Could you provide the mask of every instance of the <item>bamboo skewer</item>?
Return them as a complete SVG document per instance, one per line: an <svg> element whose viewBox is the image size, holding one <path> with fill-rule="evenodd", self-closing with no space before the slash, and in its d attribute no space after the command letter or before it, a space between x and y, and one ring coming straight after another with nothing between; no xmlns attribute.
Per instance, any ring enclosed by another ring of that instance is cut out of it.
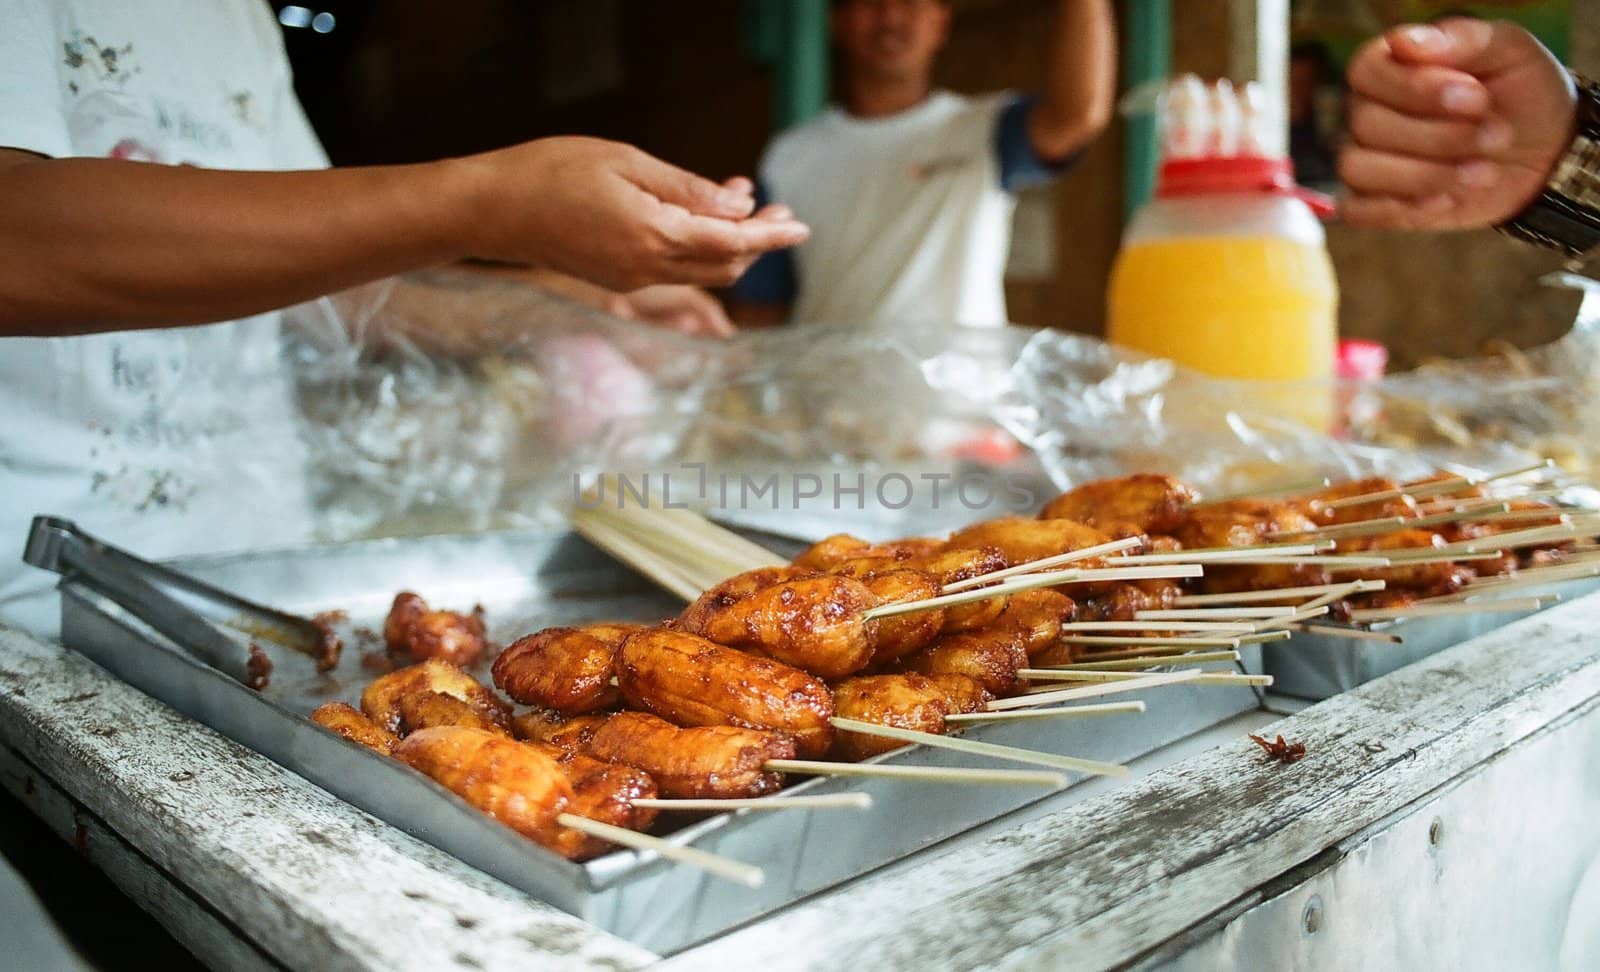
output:
<svg viewBox="0 0 1600 972"><path fill-rule="evenodd" d="M1538 610L1546 605L1547 598L1517 598L1492 601L1418 604L1389 608L1354 610L1350 612L1352 622L1375 622L1409 618L1481 613L1518 613Z"/></svg>
<svg viewBox="0 0 1600 972"><path fill-rule="evenodd" d="M981 712L953 714L945 717L946 723L963 724L1070 718L1081 718L1123 714L1137 714L1145 712L1147 708L1144 701L1134 701L1018 710L1003 712Z"/></svg>
<svg viewBox="0 0 1600 972"><path fill-rule="evenodd" d="M761 868L694 848L670 842L661 838L568 813L561 813L555 820L560 825L635 850L652 852L662 858L696 867L708 873L751 888L759 887L764 883L765 875Z"/></svg>
<svg viewBox="0 0 1600 972"><path fill-rule="evenodd" d="M1338 554L1307 557L1263 557L1245 561L1251 564L1290 565L1317 565L1335 569L1359 569L1391 567L1393 563L1386 550L1383 556L1353 555Z"/></svg>
<svg viewBox="0 0 1600 972"><path fill-rule="evenodd" d="M1107 651L1085 652L1085 657L1094 657L1098 659L1114 657L1132 657L1147 651L1165 651L1176 652L1189 651L1190 647L1239 647L1245 644L1245 635L1236 635L1231 638L1120 638L1114 635L1083 635L1076 638L1061 638L1063 644L1116 644L1120 646L1134 646L1122 651Z"/></svg>
<svg viewBox="0 0 1600 972"><path fill-rule="evenodd" d="M1287 544L1272 544L1238 547L1183 550L1169 553L1133 555L1117 559L1119 563L1140 564L1231 562L1233 561L1253 562L1253 558L1260 556L1314 556L1330 547L1317 541Z"/></svg>
<svg viewBox="0 0 1600 972"><path fill-rule="evenodd" d="M1055 695L1066 692L1085 692L1091 689L1110 689L1117 692L1132 690L1128 688L1136 679L1161 677L1144 675L1138 672L1094 671L1074 670L1070 671L1036 670L1049 674L1036 674L1035 679L1043 681L1064 681L1096 683L1083 688L1063 690L1048 686L1033 687L1023 699L1037 700L1049 696L1053 702ZM1269 687L1275 682L1273 676L1246 674L1224 671L1211 671L1190 669L1176 674L1195 675L1184 681L1199 685Z"/></svg>
<svg viewBox="0 0 1600 972"><path fill-rule="evenodd" d="M1195 620L1241 618L1274 618L1292 614L1297 609L1293 606L1266 606L1259 607L1180 608L1139 610L1135 612L1135 620Z"/></svg>
<svg viewBox="0 0 1600 972"><path fill-rule="evenodd" d="M677 565L657 555L632 539L606 525L576 515L572 518L574 525L583 536L597 546L638 570L661 586L686 601L695 601L703 588L681 574Z"/></svg>
<svg viewBox="0 0 1600 972"><path fill-rule="evenodd" d="M1353 593L1382 590L1387 586L1384 580L1359 580L1351 582L1256 591L1232 592L1181 596L1175 599L1174 604L1180 607L1219 604L1245 604L1317 596L1333 591L1346 591ZM1360 585L1352 589L1351 584Z"/></svg>
<svg viewBox="0 0 1600 972"><path fill-rule="evenodd" d="M869 793L842 793L838 794L788 796L779 795L751 798L706 798L702 799L648 798L636 798L629 801L632 806L669 811L702 811L807 809L812 810L847 809L867 810L873 806L873 799Z"/></svg>
<svg viewBox="0 0 1600 972"><path fill-rule="evenodd" d="M1111 671L1218 662L1238 662L1241 657L1237 650L1147 655L1119 659L1091 660L1053 666L1046 669L1021 669L1018 677L1028 678L1030 672L1047 671L1096 670Z"/></svg>
<svg viewBox="0 0 1600 972"><path fill-rule="evenodd" d="M1061 770L1107 776L1125 776L1129 772L1125 766L1106 762L1037 752L1020 748L957 738L868 722L836 717L829 720L839 730L912 743L975 755L1043 766Z"/></svg>
<svg viewBox="0 0 1600 972"><path fill-rule="evenodd" d="M994 712L1034 707L1043 705L1135 691L1196 680L1202 674L1197 670L1192 669L1179 672L1139 675L1113 685L1096 685L995 700L987 704L986 711Z"/></svg>
<svg viewBox="0 0 1600 972"><path fill-rule="evenodd" d="M889 617L960 604L1069 583L1158 578L1183 578L1201 576L1203 570L1197 565L1175 565L1168 567L1153 566L1105 569L1073 569L1032 574L1007 579L990 587L968 590L921 600L889 603L872 608L864 613L866 620Z"/></svg>
<svg viewBox="0 0 1600 972"><path fill-rule="evenodd" d="M1005 568L987 574L979 575L949 584L942 589L943 593L954 593L1018 575L1040 572L1094 557L1106 556L1144 545L1140 537L1132 537L1093 546Z"/></svg>
<svg viewBox="0 0 1600 972"><path fill-rule="evenodd" d="M1384 551L1391 559L1409 564L1425 558L1466 559L1467 555L1489 553L1498 556L1509 550L1571 540L1579 536L1580 527L1575 522L1564 525L1538 528L1494 534L1477 539L1431 548L1418 548L1415 557L1406 549Z"/></svg>
<svg viewBox="0 0 1600 972"><path fill-rule="evenodd" d="M877 777L951 784L1040 786L1058 790L1067 786L1067 778L1058 772L994 769L977 769L871 763L850 763L810 760L769 760L763 765L768 771L804 775Z"/></svg>
<svg viewBox="0 0 1600 972"><path fill-rule="evenodd" d="M1170 620L1150 621L1093 621L1064 623L1060 629L1065 633L1088 631L1123 631L1134 630L1183 632L1190 631L1254 633L1258 628L1258 622L1188 621Z"/></svg>
<svg viewBox="0 0 1600 972"><path fill-rule="evenodd" d="M1311 490L1325 488L1330 485L1330 479L1326 477L1313 477L1269 486L1223 494L1197 501L1187 505L1187 510L1244 499L1263 499L1280 496L1291 496Z"/></svg>

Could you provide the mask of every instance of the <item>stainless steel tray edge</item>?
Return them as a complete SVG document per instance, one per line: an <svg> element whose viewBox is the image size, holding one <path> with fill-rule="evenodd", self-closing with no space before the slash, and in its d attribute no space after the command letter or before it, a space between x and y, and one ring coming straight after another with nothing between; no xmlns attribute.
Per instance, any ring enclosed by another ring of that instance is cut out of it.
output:
<svg viewBox="0 0 1600 972"><path fill-rule="evenodd" d="M1527 615L1523 614L1484 614L1405 619L1383 628L1404 637L1401 645L1341 638L1303 632L1286 642L1266 645L1265 660L1266 672L1275 678L1272 692L1314 701L1324 700L1496 629ZM1600 591L1600 578L1587 578L1519 591L1518 595L1549 592L1558 594L1566 601Z"/></svg>

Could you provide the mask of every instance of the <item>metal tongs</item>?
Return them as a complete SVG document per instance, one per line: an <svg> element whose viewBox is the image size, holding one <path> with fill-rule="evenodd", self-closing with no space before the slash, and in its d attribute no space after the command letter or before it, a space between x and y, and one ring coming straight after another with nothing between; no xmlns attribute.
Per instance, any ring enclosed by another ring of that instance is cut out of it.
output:
<svg viewBox="0 0 1600 972"><path fill-rule="evenodd" d="M114 602L209 665L254 688L261 676L253 669L251 643L223 629L228 628L252 638L264 638L315 659L319 673L334 668L343 646L330 627L324 623L256 603L166 566L143 559L108 544L81 530L73 521L57 517L36 516L22 557L25 562L82 584ZM191 596L180 600L170 593L173 589Z"/></svg>

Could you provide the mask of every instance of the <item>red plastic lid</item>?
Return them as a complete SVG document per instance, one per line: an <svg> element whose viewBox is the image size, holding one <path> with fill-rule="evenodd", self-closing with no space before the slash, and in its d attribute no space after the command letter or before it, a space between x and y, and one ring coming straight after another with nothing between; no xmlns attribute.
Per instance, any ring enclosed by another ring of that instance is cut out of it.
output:
<svg viewBox="0 0 1600 972"><path fill-rule="evenodd" d="M1158 198L1167 198L1220 193L1256 192L1294 197L1301 200L1319 217L1331 216L1335 210L1334 200L1327 195L1299 186L1294 179L1289 159L1252 156L1237 156L1170 160L1161 164L1156 192Z"/></svg>
<svg viewBox="0 0 1600 972"><path fill-rule="evenodd" d="M1383 377L1388 361L1388 352L1384 345L1376 341L1361 339L1343 339L1338 342L1336 370L1339 378L1362 381L1377 381Z"/></svg>

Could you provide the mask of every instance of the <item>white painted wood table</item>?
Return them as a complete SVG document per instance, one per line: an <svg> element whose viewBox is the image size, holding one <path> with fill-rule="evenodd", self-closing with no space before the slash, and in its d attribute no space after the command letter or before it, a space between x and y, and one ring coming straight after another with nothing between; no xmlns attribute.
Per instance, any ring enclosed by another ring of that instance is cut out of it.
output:
<svg viewBox="0 0 1600 972"><path fill-rule="evenodd" d="M1239 732L1212 747L1065 808L989 826L986 837L944 845L667 960L584 925L389 827L122 683L71 651L0 628L0 781L203 959L218 968L367 969L821 969L1112 968L1143 965L1200 968L1553 967L1594 957L1600 912L1600 725L1600 594L1519 622L1266 727L1307 745L1309 756L1291 767L1274 764Z"/></svg>

